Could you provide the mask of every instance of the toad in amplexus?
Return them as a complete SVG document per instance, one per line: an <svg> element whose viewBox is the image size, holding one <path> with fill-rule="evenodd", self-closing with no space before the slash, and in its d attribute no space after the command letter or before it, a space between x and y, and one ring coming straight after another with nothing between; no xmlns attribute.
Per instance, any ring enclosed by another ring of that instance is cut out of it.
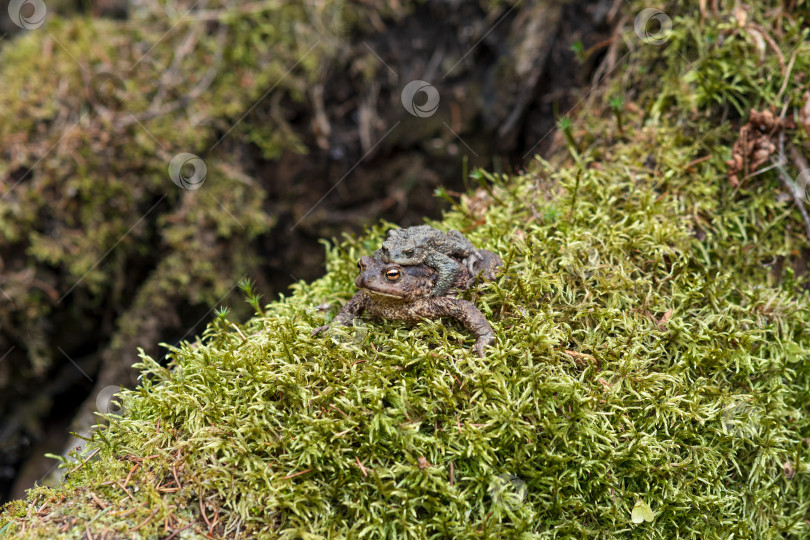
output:
<svg viewBox="0 0 810 540"><path fill-rule="evenodd" d="M484 350L494 339L494 331L484 316L471 302L453 297L458 291L470 288L479 274L486 279L493 278L495 268L501 264L500 258L492 252L480 250L472 273L463 266L459 265L459 271L444 296L430 296L439 277L437 270L424 264L405 266L394 263L387 263L365 256L358 263L359 274L354 283L360 291L344 305L331 324L349 325L365 311L377 317L414 323L421 320L454 317L477 337L473 348L479 356L484 357ZM327 329L330 325L315 328L313 335Z"/></svg>
<svg viewBox="0 0 810 540"><path fill-rule="evenodd" d="M381 248L374 252L373 258L384 263L395 263L403 266L424 264L435 269L438 275L430 295L435 297L444 296L454 282L462 267L460 260L472 271L472 266L477 260L478 249L457 230L444 232L426 225L390 230Z"/></svg>

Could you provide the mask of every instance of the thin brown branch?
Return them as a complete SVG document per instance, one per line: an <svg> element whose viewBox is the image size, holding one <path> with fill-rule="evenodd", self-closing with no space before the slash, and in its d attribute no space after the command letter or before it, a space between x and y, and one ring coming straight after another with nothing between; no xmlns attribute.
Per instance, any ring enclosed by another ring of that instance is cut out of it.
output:
<svg viewBox="0 0 810 540"><path fill-rule="evenodd" d="M774 51L777 56L780 66L781 74L785 76L787 70L785 64L784 57L778 45L763 27L758 24L754 23L749 23L746 27L752 28L760 33Z"/></svg>
<svg viewBox="0 0 810 540"><path fill-rule="evenodd" d="M68 472L67 475L69 475L76 471L82 467L92 458L100 451L100 449L96 449L86 458L77 466Z"/></svg>
<svg viewBox="0 0 810 540"><path fill-rule="evenodd" d="M183 531L187 529L193 525L193 523L190 523L180 529L175 530L167 539L167 540L171 540L174 538Z"/></svg>
<svg viewBox="0 0 810 540"><path fill-rule="evenodd" d="M130 470L129 473L124 482L123 487L126 488L135 470L139 467L140 463L136 463Z"/></svg>
<svg viewBox="0 0 810 540"><path fill-rule="evenodd" d="M787 72L784 77L783 83L774 101L779 101L782 95L786 89L789 81L790 77L798 52L798 46L794 51L788 64L787 68ZM779 118L784 118L785 113L787 105L786 104Z"/></svg>
<svg viewBox="0 0 810 540"><path fill-rule="evenodd" d="M309 468L302 471L295 473L290 474L282 478L282 479L286 480L287 479L291 479L308 473L312 471L312 470L313 469Z"/></svg>
<svg viewBox="0 0 810 540"><path fill-rule="evenodd" d="M361 461L360 461L358 456L355 456L356 461L361 471L364 478L368 475L366 467L365 467Z"/></svg>
<svg viewBox="0 0 810 540"><path fill-rule="evenodd" d="M139 524L134 527L135 528L130 529L130 532L134 532L138 530L147 524L154 517L158 510L156 509L152 511L152 512L146 519Z"/></svg>
<svg viewBox="0 0 810 540"><path fill-rule="evenodd" d="M208 526L209 532L212 527L211 523L207 516L205 511L202 490L202 486L199 486L198 491L198 495L200 511L202 517L205 523Z"/></svg>

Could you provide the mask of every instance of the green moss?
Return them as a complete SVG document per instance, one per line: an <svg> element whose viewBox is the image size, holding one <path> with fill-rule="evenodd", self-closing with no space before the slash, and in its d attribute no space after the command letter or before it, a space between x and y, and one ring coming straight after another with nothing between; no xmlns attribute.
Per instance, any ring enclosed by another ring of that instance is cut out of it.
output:
<svg viewBox="0 0 810 540"><path fill-rule="evenodd" d="M737 191L727 184L723 162L734 139L734 127L718 123L727 102L749 108L768 72L746 56L759 54L729 41L700 49L697 63L668 49L641 48L631 55L625 74L646 73L651 90L624 100L638 105L622 112L622 138L613 138L617 119L608 100L573 118L569 135L577 147L576 163L535 161L526 173L510 177L477 172L490 191L463 197L438 226L462 230L476 245L500 253L506 264L501 278L470 295L491 321L498 337L485 360L471 355L472 336L449 321L427 321L414 326L376 320L313 338L309 332L329 317L317 308L326 300L334 310L352 294L356 259L379 245L385 225L327 247L327 275L312 284L301 284L243 324L220 312L199 340L171 350L167 366L143 355L141 387L121 394L126 413L98 430L87 446L99 452L56 490L40 488L5 508L6 533L26 531L39 537L81 536L85 531L167 535L183 527L227 537L248 533L272 537L388 536L405 537L577 537L802 538L810 534L810 344L807 278L791 271L807 244L797 211L775 195L780 183L772 171L745 182ZM719 58L735 87L719 107L704 99L697 114L680 106L698 83L684 73L714 69L707 57ZM698 31L698 44L726 25L689 12L674 17L673 44ZM631 512L639 499L654 511L653 522L632 523ZM785 44L798 43L805 23L798 17L782 31ZM788 83L784 99L794 100L801 81ZM790 143L800 144L806 135L794 130ZM765 28L775 25L753 13Z"/></svg>

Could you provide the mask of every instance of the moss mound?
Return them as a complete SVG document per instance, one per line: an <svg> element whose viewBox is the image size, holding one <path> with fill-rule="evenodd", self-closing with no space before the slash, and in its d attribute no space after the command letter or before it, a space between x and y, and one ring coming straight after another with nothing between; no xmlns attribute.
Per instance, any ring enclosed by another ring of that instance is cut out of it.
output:
<svg viewBox="0 0 810 540"><path fill-rule="evenodd" d="M539 160L522 175L497 177L476 171L482 189L461 198L438 226L462 230L477 246L499 252L506 263L502 277L470 296L491 321L498 337L485 360L471 353L472 337L449 321L426 321L414 327L381 320L311 338L311 330L352 294L356 258L373 250L383 238L383 226L328 248L327 275L262 308L246 323L233 322L222 310L198 341L173 350L166 365L143 355L141 388L120 394L124 413L96 432L88 446L92 459L75 466L59 490L39 488L4 509L2 531L50 537L103 533L176 536L357 537L585 537L730 538L807 537L810 533L810 331L810 303L804 278L792 270L807 244L798 210L775 195L781 184L774 169L734 187L727 182L724 165L737 131L724 123L727 110L701 101L699 109L681 108L692 88L708 84L719 62L736 82L731 91L742 110L781 98L796 106L801 97L802 79L788 77L785 92L772 92L768 65L756 62L759 52L739 46L746 27L734 28L723 17L705 21L697 9L674 18L670 48L639 48L611 89L635 100L632 108L610 99L562 126L572 158L555 166ZM796 74L809 67L804 21L796 15L781 22L783 46L796 50ZM620 88L643 70L661 84L640 95ZM788 142L802 150L807 135L795 129ZM774 20L751 12L760 28L776 28Z"/></svg>

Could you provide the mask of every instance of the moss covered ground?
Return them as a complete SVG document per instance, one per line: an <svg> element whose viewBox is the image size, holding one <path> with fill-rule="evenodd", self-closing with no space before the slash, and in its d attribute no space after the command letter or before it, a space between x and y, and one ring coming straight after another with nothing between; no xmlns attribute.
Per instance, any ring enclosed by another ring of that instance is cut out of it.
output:
<svg viewBox="0 0 810 540"><path fill-rule="evenodd" d="M352 295L356 259L379 245L387 224L328 245L326 276L264 306L253 297L257 315L242 323L221 310L198 340L173 349L165 362L142 356L140 388L119 394L124 411L95 432L83 458L59 488L36 488L0 513L0 535L42 537L240 537L476 537L805 538L810 536L810 301L801 257L809 245L799 212L784 192L778 167L748 177L737 187L728 182L725 162L750 109L775 108L797 118L810 72L807 2L798 2L791 12L762 6L716 16L695 6L670 10L672 32L660 46L642 42L628 25L616 50L625 55L608 81L577 114L561 122L560 149L552 163L537 159L516 175L471 174L481 186L458 199L437 227L459 229L480 247L498 252L506 262L501 278L470 294L496 330L497 339L484 360L471 353L472 337L450 321L426 321L415 326L372 320L316 338L309 334ZM786 145L808 156L808 134L799 126L786 132Z"/></svg>

